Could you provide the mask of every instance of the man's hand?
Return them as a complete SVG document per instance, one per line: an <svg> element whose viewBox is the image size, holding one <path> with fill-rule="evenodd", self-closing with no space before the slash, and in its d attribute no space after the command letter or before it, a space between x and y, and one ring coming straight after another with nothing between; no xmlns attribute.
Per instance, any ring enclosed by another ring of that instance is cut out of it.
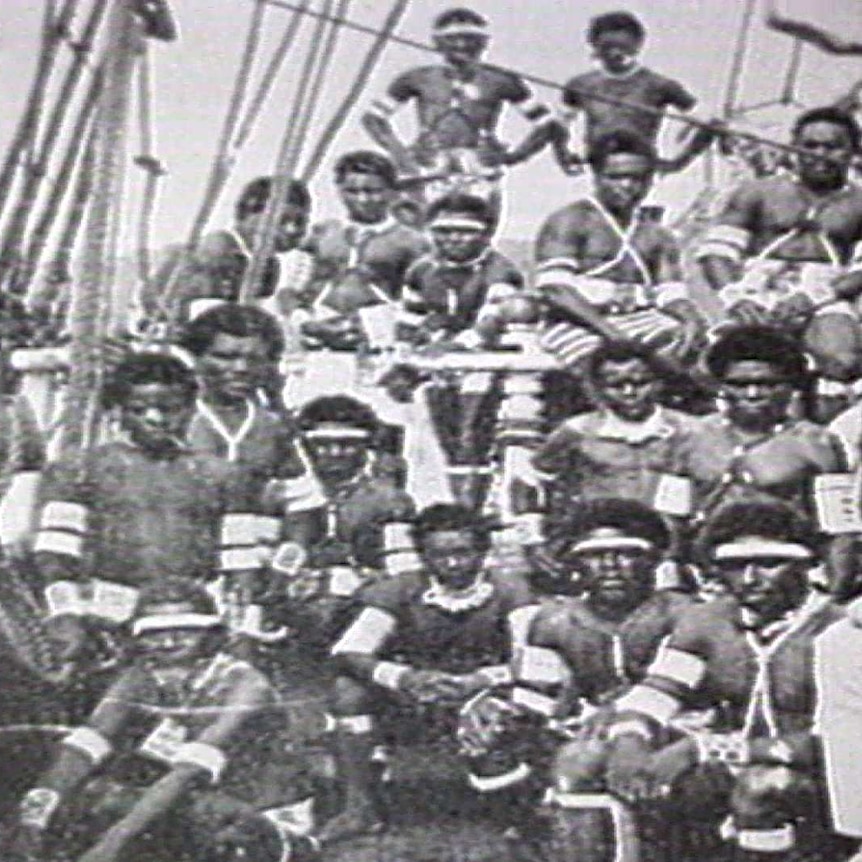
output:
<svg viewBox="0 0 862 862"><path fill-rule="evenodd" d="M423 704L454 704L460 702L463 698L462 689L459 677L444 672L431 670L415 670L411 669L404 673L399 685L399 691L418 703Z"/></svg>
<svg viewBox="0 0 862 862"><path fill-rule="evenodd" d="M85 626L80 618L71 614L62 614L48 619L45 623L47 633L56 646L58 660L64 663L75 661L82 654L87 640L87 634Z"/></svg>
<svg viewBox="0 0 862 862"><path fill-rule="evenodd" d="M769 323L770 319L770 311L754 301L747 299L743 299L730 306L727 310L727 315L733 322L748 325L765 325Z"/></svg>
<svg viewBox="0 0 862 862"><path fill-rule="evenodd" d="M664 786L659 782L652 768L650 747L644 739L634 735L625 735L612 742L612 749L607 762L606 779L609 790L626 802L632 804L657 799L667 795Z"/></svg>

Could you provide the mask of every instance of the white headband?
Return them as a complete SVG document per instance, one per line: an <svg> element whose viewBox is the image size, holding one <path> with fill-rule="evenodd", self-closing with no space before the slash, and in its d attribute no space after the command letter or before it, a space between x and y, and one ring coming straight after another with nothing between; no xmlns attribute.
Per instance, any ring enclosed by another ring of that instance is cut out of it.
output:
<svg viewBox="0 0 862 862"><path fill-rule="evenodd" d="M610 536L585 539L577 543L570 548L570 553L582 553L595 551L616 550L649 550L655 547L652 543L642 538L621 536L616 537Z"/></svg>
<svg viewBox="0 0 862 862"><path fill-rule="evenodd" d="M713 552L714 559L718 561L766 558L775 558L791 560L801 560L813 558L813 552L808 548L801 544L764 538L746 538L746 539L730 542L716 546Z"/></svg>
<svg viewBox="0 0 862 862"><path fill-rule="evenodd" d="M489 35L487 25L483 25L467 23L452 23L439 27L435 27L432 33L436 36L461 35L473 35L482 36L487 38Z"/></svg>
<svg viewBox="0 0 862 862"><path fill-rule="evenodd" d="M134 636L157 630L180 629L201 629L214 627L222 623L221 618L215 615L198 613L186 613L182 614L157 614L141 617L133 623L132 632Z"/></svg>
<svg viewBox="0 0 862 862"><path fill-rule="evenodd" d="M438 218L434 218L430 224L430 228L440 227L445 228L478 230L485 231L488 227L487 223L478 219L474 219L466 217L443 216Z"/></svg>
<svg viewBox="0 0 862 862"><path fill-rule="evenodd" d="M305 432L303 436L309 439L365 439L369 437L370 433L364 429L344 427L346 428L333 428L329 429L325 428L312 429Z"/></svg>

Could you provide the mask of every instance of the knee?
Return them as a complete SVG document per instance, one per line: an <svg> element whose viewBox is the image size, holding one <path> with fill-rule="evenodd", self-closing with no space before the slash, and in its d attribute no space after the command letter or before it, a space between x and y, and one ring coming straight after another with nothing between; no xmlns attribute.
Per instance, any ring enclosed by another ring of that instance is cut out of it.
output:
<svg viewBox="0 0 862 862"><path fill-rule="evenodd" d="M367 687L353 679L346 677L337 677L333 682L330 694L330 709L335 716L346 716L366 713L370 707L371 701Z"/></svg>
<svg viewBox="0 0 862 862"><path fill-rule="evenodd" d="M553 785L559 789L569 792L597 789L603 786L605 769L607 761L607 744L599 740L576 740L561 748L554 760L552 769Z"/></svg>
<svg viewBox="0 0 862 862"><path fill-rule="evenodd" d="M784 809L786 800L797 785L797 778L793 770L785 766L758 766L747 768L738 775L731 798L731 807L737 821L753 823L772 818Z"/></svg>

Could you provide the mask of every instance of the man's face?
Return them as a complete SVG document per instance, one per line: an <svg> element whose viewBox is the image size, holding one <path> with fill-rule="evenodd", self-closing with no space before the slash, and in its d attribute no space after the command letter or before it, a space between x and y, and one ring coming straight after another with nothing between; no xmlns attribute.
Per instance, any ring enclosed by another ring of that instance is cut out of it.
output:
<svg viewBox="0 0 862 862"><path fill-rule="evenodd" d="M816 188L841 186L845 183L853 155L851 140L847 130L843 126L828 122L814 122L806 125L801 128L794 139L794 145L808 152L812 156L798 156L798 172L803 184Z"/></svg>
<svg viewBox="0 0 862 862"><path fill-rule="evenodd" d="M488 230L480 227L460 227L431 224L430 229L431 236L435 247L440 258L453 263L464 263L477 259L489 245L490 237Z"/></svg>
<svg viewBox="0 0 862 862"><path fill-rule="evenodd" d="M334 423L324 423L316 429L327 432L325 437L307 437L305 444L315 472L319 478L329 482L342 482L354 478L363 470L366 464L369 442L368 438L350 437L346 432L354 430Z"/></svg>
<svg viewBox="0 0 862 862"><path fill-rule="evenodd" d="M791 560L777 556L727 559L715 562L717 572L729 591L743 607L765 622L774 621L800 604L806 592L807 584L805 575L808 567L807 561ZM757 537L751 537L751 541L758 541Z"/></svg>
<svg viewBox="0 0 862 862"><path fill-rule="evenodd" d="M380 176L365 173L349 172L343 176L338 188L341 198L351 220L363 224L375 224L385 220L389 212L390 205L394 198L395 192Z"/></svg>
<svg viewBox="0 0 862 862"><path fill-rule="evenodd" d="M236 336L225 333L218 333L206 351L198 358L197 367L205 393L217 401L230 402L245 401L253 396L269 363L267 347L261 336Z"/></svg>
<svg viewBox="0 0 862 862"><path fill-rule="evenodd" d="M605 207L613 213L628 215L643 201L651 188L654 176L654 169L649 159L641 155L625 153L619 153L608 156L601 169L595 173L594 180L596 195Z"/></svg>
<svg viewBox="0 0 862 862"><path fill-rule="evenodd" d="M274 253L283 253L297 247L303 238L307 230L309 215L308 210L295 204L285 204L274 234ZM248 214L242 221L239 227L247 242L252 243L265 218L265 212Z"/></svg>
<svg viewBox="0 0 862 862"><path fill-rule="evenodd" d="M611 608L626 608L640 603L646 593L651 591L654 580L655 552L650 549L636 547L634 541L631 547L613 547L579 551L571 555L569 562L581 575L593 605ZM601 527L592 531L585 539L605 540L612 544L628 538L623 530L611 527Z"/></svg>
<svg viewBox="0 0 862 862"><path fill-rule="evenodd" d="M152 454L163 454L174 451L183 444L194 410L194 404L187 391L182 386L154 383L134 385L121 410L121 425L134 443Z"/></svg>
<svg viewBox="0 0 862 862"><path fill-rule="evenodd" d="M746 360L730 364L721 382L723 395L728 407L727 415L732 423L744 429L765 430L782 421L786 416L794 389L773 363L756 360Z"/></svg>
<svg viewBox="0 0 862 862"><path fill-rule="evenodd" d="M477 538L472 530L443 530L427 534L422 541L421 557L427 572L441 584L454 590L463 590L468 588L476 581L487 553L478 546Z"/></svg>
<svg viewBox="0 0 862 862"><path fill-rule="evenodd" d="M439 35L434 37L434 45L447 63L456 66L465 66L477 62L485 51L489 41L488 37L478 34L458 34Z"/></svg>
<svg viewBox="0 0 862 862"><path fill-rule="evenodd" d="M174 628L163 628L141 633L136 639L138 650L147 664L158 667L175 667L190 663L201 655L203 644L210 629L178 626ZM170 616L193 613L194 609L189 602L167 602L162 604L153 605L147 609L147 616Z"/></svg>
<svg viewBox="0 0 862 862"><path fill-rule="evenodd" d="M599 368L596 374L595 384L598 396L604 406L613 413L628 421L641 421L647 419L655 410L661 381L644 360L637 358L622 362L605 362Z"/></svg>
<svg viewBox="0 0 862 862"><path fill-rule="evenodd" d="M640 40L626 30L609 30L600 33L592 44L595 55L604 69L613 74L621 74L632 68L636 61L637 56L642 46Z"/></svg>

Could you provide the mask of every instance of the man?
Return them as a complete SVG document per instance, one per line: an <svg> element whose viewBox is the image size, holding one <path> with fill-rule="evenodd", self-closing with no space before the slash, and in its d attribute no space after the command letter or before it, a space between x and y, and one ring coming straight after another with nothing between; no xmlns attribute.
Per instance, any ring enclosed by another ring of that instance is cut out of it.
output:
<svg viewBox="0 0 862 862"><path fill-rule="evenodd" d="M657 161L653 147L627 132L613 132L598 139L590 151L590 164L594 173L594 194L553 213L543 224L536 243L535 256L537 264L536 286L549 308L549 325L543 336L543 346L571 369L604 339L615 341L633 339L670 352L684 361L696 355L705 327L704 319L690 298L682 277L679 249L670 231L641 215L639 208L653 183Z"/></svg>
<svg viewBox="0 0 862 862"><path fill-rule="evenodd" d="M568 153L569 169L577 169L590 158L594 145L606 134L622 131L632 135L657 148L664 112L669 107L688 113L695 105L697 100L679 82L656 73L637 62L647 36L643 23L629 12L613 12L597 16L590 21L587 40L599 65L599 69L573 77L566 85L563 93L564 121L569 124L582 112L585 118L585 156ZM672 159L659 160L658 167L662 172L680 171L689 165L711 142L714 133L701 128L690 139L682 152ZM591 93L623 101L632 106L613 104L590 98Z"/></svg>
<svg viewBox="0 0 862 862"><path fill-rule="evenodd" d="M504 716L499 729L512 727L512 714L520 723L527 714L538 717L547 729L533 732L536 751L546 748L549 740L558 748L561 738L551 729L566 721L571 729L581 720L595 721L596 711L643 678L659 646L693 599L680 593L656 589L656 567L669 546L670 534L659 516L641 503L621 498L601 498L583 503L556 531L558 548L555 555L570 581L558 584L559 594L544 603L530 625L527 644L515 665L515 687L502 706L497 696L475 703L462 724L461 740L466 750L474 756L474 770L485 769L485 784L497 790L517 784L535 771L537 764L512 763L519 746L505 746L482 734L495 710ZM570 791L583 793L603 789L599 768L601 753L594 739L585 734L582 741L570 744L561 756L561 764L570 764L577 757L592 759L597 768L579 784L570 784ZM541 775L542 788L554 783L551 776Z"/></svg>
<svg viewBox="0 0 862 862"><path fill-rule="evenodd" d="M796 159L795 176L783 175L746 181L732 194L696 253L705 277L718 294L731 321L752 323L772 323L800 337L806 349L815 358L821 378L820 395L826 399L846 394L847 386L859 377L862 342L857 311L852 303L862 291L862 270L858 263L857 245L862 239L862 191L847 180L851 162L859 149L860 131L851 115L831 106L804 112L793 126L792 145L809 153Z"/></svg>
<svg viewBox="0 0 862 862"><path fill-rule="evenodd" d="M335 183L348 218L344 221L328 221L314 226L305 247L314 259L314 269L305 304L296 314L305 316L305 322L300 324L309 347L321 347L337 350L355 350L359 345L373 340L373 334L361 319L372 309L383 315L389 309L394 333L395 303L400 300L405 275L412 264L428 251L428 244L421 232L397 221L389 212L396 196L396 170L391 160L375 152L358 151L342 155L335 167Z"/></svg>
<svg viewBox="0 0 862 862"><path fill-rule="evenodd" d="M300 858L309 851L308 788L302 788L294 758L285 754L282 718L276 710L276 694L263 674L224 651L225 628L205 590L187 580L167 576L143 590L132 622L133 656L86 721L63 737L53 763L22 800L17 825L17 848L27 860L41 860L52 845L79 847L74 857L87 862L112 862L146 855L155 847L198 858L242 858L246 853L261 862Z"/></svg>
<svg viewBox="0 0 862 862"><path fill-rule="evenodd" d="M506 104L512 104L530 124L539 126L549 120L549 109L535 100L529 87L514 73L481 64L481 58L490 41L488 21L470 8L454 8L441 13L434 21L433 42L445 62L440 65L413 68L399 76L390 86L385 97L377 100L363 118L363 125L374 140L390 154L401 173L433 176L437 181L426 186L426 196L433 198L452 192L465 192L488 199L499 195L495 182L489 182L500 167L526 160L545 144L545 140L537 140L537 146L527 146L530 139L510 150L497 139L497 126ZM400 107L412 100L417 105L418 135L413 145L405 146L392 127L391 118ZM498 200L493 210L499 215Z"/></svg>
<svg viewBox="0 0 862 862"><path fill-rule="evenodd" d="M841 615L825 597L810 594L809 571L817 560L818 539L809 526L787 506L774 503L737 503L723 509L707 524L701 542L709 574L720 579L727 594L684 613L643 680L615 703L616 719L607 735L613 744L606 775L611 790L630 802L669 797L676 802L676 817L698 818L718 825L715 819L728 815L721 827L723 837L738 845L740 860L789 859L797 843L821 845L830 831L823 811L819 768L811 738L815 698L814 639ZM668 724L684 707L694 704L714 707L716 718L710 728L674 740ZM836 851L825 858L844 858Z"/></svg>
<svg viewBox="0 0 862 862"><path fill-rule="evenodd" d="M172 296L153 295L152 289L142 297L144 318L153 322L165 317L184 323L217 300L237 302L244 275L250 262L257 234L274 188L274 177L259 177L246 185L235 205L234 226L208 234L187 261L182 262L175 253L153 282L153 288L164 289L168 280L175 280L172 271L177 264L182 267ZM262 282L252 298L277 306L291 305L285 298L300 291L310 277L310 260L298 247L306 232L311 206L311 199L306 185L298 180L290 180L287 185L281 217L275 228L274 256L267 262Z"/></svg>
<svg viewBox="0 0 862 862"><path fill-rule="evenodd" d="M412 539L421 559L422 569L368 587L360 596L362 610L331 650L337 673L332 702L336 751L341 778L346 787L344 810L324 826L320 839L334 841L374 828L378 818L373 806L374 774L370 758L377 739L375 719L387 704L401 715L438 716L448 724L460 707L482 689L510 680L508 664L519 644L523 643L528 621L535 609L526 582L511 573L503 580L484 564L491 545L491 527L471 509L453 504L437 504L422 510L412 526Z"/></svg>
<svg viewBox="0 0 862 862"><path fill-rule="evenodd" d="M595 498L608 497L630 499L679 517L688 516L691 501L685 499L679 479L679 451L683 440L694 424L694 418L660 405L663 375L650 351L636 345L604 344L593 352L586 362L586 381L597 409L567 419L544 440L532 459L549 523L567 521L573 507Z"/></svg>
<svg viewBox="0 0 862 862"><path fill-rule="evenodd" d="M211 581L216 573L234 584L257 580L262 561L260 547L276 526L262 516L260 485L234 463L190 450L186 437L195 408L197 385L193 372L180 360L161 354L135 354L120 362L109 377L102 394L103 406L118 417L120 437L79 455L62 459L47 467L40 493L39 525L34 544L35 561L44 585L49 625L68 658L74 657L83 645L87 625L116 626L129 621L141 588L171 575L199 582Z"/></svg>
<svg viewBox="0 0 862 862"><path fill-rule="evenodd" d="M677 452L679 473L691 480L695 512L703 517L729 502L750 499L780 500L792 504L804 518L813 516L818 503L818 477L848 470L841 441L828 430L808 420L795 418L790 406L811 385L806 357L795 342L773 328L754 325L729 329L708 349L704 365L719 387L722 406L721 411L698 419Z"/></svg>

